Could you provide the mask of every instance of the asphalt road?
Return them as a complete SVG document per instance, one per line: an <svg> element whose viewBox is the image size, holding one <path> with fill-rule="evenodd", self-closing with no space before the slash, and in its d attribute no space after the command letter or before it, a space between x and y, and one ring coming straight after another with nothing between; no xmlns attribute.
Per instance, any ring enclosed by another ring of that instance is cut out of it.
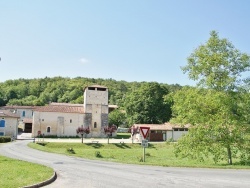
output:
<svg viewBox="0 0 250 188"><path fill-rule="evenodd" d="M58 176L57 180L53 183L45 187L58 188L77 188L79 187L90 188L142 188L191 187L207 187L211 188L220 187L235 187L239 188L250 187L250 170L199 169L195 168L181 168L159 167L140 165L129 165L110 162L106 162L90 160L43 152L32 149L27 146L28 141L18 141L6 144L0 144L0 154L10 157L37 163L52 167L57 172Z"/></svg>

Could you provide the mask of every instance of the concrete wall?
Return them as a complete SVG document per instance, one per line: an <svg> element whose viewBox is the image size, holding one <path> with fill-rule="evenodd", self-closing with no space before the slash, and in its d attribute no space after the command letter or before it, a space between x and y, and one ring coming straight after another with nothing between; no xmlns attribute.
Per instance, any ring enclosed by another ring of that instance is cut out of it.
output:
<svg viewBox="0 0 250 188"><path fill-rule="evenodd" d="M183 136L183 135L188 133L188 131L176 131L172 130L174 131L170 130L172 131L167 131L166 135L167 137L163 139L167 141L170 140L176 141Z"/></svg>

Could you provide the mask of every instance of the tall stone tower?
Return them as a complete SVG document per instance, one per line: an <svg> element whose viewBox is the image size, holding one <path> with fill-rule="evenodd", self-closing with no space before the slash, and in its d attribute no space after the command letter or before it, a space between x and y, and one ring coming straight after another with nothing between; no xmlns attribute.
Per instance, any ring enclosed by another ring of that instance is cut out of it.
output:
<svg viewBox="0 0 250 188"><path fill-rule="evenodd" d="M90 132L89 136L92 137L105 137L105 135L103 131L103 127L108 125L108 114L109 110L108 105L108 88L103 86L97 85L93 85L85 88L84 93L84 127L88 127L90 128Z"/></svg>

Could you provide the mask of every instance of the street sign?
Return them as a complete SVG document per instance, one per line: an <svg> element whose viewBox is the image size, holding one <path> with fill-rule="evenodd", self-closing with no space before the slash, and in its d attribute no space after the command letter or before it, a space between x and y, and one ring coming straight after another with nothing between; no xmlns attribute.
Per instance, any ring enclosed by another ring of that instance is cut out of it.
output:
<svg viewBox="0 0 250 188"><path fill-rule="evenodd" d="M150 128L148 127L140 127L140 130L144 139L146 139L147 136L149 132Z"/></svg>
<svg viewBox="0 0 250 188"><path fill-rule="evenodd" d="M142 144L141 142L142 147L145 147L143 148L148 147L148 140L142 140Z"/></svg>

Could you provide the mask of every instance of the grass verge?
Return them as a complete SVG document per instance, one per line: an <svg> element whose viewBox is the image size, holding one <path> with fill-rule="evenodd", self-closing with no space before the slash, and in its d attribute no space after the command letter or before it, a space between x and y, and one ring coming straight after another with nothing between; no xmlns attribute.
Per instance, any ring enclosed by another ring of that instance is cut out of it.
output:
<svg viewBox="0 0 250 188"><path fill-rule="evenodd" d="M124 163L135 164L141 164L161 166L183 167L212 168L223 168L246 169L250 169L250 166L231 165L227 165L227 163L222 163L214 164L213 160L210 158L203 162L192 160L185 158L176 158L173 152L173 144L165 143L149 144L149 146L145 151L145 162L142 162L143 156L143 150L140 144L126 144L122 143L112 144L107 144L93 143L89 144L73 143L47 143L41 144L29 143L29 146L35 149L44 151L85 158L90 159L94 159Z"/></svg>
<svg viewBox="0 0 250 188"><path fill-rule="evenodd" d="M0 156L0 178L1 176L0 187L3 188L8 188L21 187L38 183L44 181L48 179L52 176L54 172L53 169L42 165L27 162L9 158L2 156Z"/></svg>

